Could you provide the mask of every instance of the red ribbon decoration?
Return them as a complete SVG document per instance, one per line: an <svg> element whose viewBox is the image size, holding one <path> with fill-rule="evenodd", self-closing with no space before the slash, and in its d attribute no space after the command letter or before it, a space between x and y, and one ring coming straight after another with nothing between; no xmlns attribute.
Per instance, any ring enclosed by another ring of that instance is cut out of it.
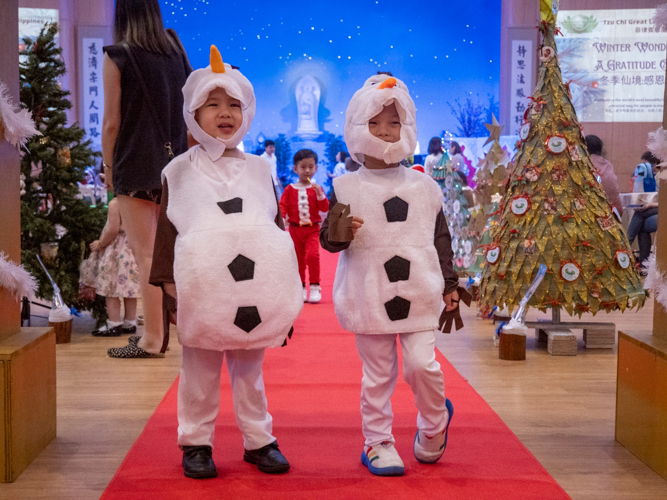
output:
<svg viewBox="0 0 667 500"><path fill-rule="evenodd" d="M580 242L582 243L575 244L575 247L580 246L582 246L586 248L592 248L596 250L598 249L588 241L584 240L586 241Z"/></svg>
<svg viewBox="0 0 667 500"><path fill-rule="evenodd" d="M596 269L595 270L595 274L602 275L604 271L608 269L610 265L606 264L601 267Z"/></svg>

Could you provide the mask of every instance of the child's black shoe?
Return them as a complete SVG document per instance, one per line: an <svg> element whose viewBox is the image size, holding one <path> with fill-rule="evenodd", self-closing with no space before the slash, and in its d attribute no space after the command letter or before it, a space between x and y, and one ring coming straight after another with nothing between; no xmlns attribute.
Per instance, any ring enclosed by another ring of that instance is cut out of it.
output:
<svg viewBox="0 0 667 500"><path fill-rule="evenodd" d="M189 478L199 479L212 478L217 477L217 471L212 456L212 448L209 446L183 446L183 455L182 464L184 471L184 475Z"/></svg>
<svg viewBox="0 0 667 500"><path fill-rule="evenodd" d="M248 463L255 464L261 472L268 473L283 473L288 471L290 466L287 460L280 451L276 440L274 442L256 450L245 450L243 459Z"/></svg>
<svg viewBox="0 0 667 500"><path fill-rule="evenodd" d="M111 327L108 323L90 333L94 336L101 337L114 337L121 336L123 331L122 324L114 327Z"/></svg>

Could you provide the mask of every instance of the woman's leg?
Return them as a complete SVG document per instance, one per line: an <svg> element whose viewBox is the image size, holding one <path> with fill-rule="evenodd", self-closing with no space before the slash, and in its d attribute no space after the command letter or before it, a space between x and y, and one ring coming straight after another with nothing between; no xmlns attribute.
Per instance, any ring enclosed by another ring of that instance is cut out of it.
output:
<svg viewBox="0 0 667 500"><path fill-rule="evenodd" d="M110 321L114 323L122 322L121 315L121 310L120 299L117 297L106 297L106 307L108 316Z"/></svg>
<svg viewBox="0 0 667 500"><path fill-rule="evenodd" d="M641 230L638 234L639 254L639 262L642 267L645 260L649 258L650 254L652 241L651 240L651 234L657 231L657 214L649 216L645 219Z"/></svg>
<svg viewBox="0 0 667 500"><path fill-rule="evenodd" d="M124 298L123 301L125 309L125 314L124 319L128 321L133 321L136 319L137 303L137 298Z"/></svg>
<svg viewBox="0 0 667 500"><path fill-rule="evenodd" d="M148 284L152 263L153 251L159 211L159 205L152 202L123 195L117 196L121 215L121 220L127 235L129 245L135 258L139 271L139 277L144 316L144 333L138 345L147 352L155 354L160 352L163 342L162 319L162 292L160 288Z"/></svg>
<svg viewBox="0 0 667 500"><path fill-rule="evenodd" d="M641 211L635 211L631 220L628 227L627 234L628 239L631 246L637 236L641 230L644 222L644 218Z"/></svg>

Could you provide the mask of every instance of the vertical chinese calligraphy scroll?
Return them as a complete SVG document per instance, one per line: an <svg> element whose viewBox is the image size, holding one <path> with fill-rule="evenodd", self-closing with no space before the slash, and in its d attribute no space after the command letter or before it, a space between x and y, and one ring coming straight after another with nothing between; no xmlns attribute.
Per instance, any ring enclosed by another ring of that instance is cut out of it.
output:
<svg viewBox="0 0 667 500"><path fill-rule="evenodd" d="M86 132L86 138L92 141L93 148L101 151L101 139L102 121L104 109L104 97L102 71L103 54L102 49L104 42L104 38L82 38L82 64L83 68L82 75L83 84L81 88L83 107L81 111L82 125Z"/></svg>
<svg viewBox="0 0 667 500"><path fill-rule="evenodd" d="M533 76L533 66L534 52L532 40L512 40L511 51L510 98L509 102L510 114L510 135L519 135L519 130L522 126L524 113L528 105L528 97L532 95L532 89L531 84Z"/></svg>

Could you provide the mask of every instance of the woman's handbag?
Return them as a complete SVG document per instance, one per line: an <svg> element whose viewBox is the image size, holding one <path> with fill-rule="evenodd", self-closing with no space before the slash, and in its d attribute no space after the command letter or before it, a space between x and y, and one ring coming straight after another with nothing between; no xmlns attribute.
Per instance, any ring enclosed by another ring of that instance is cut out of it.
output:
<svg viewBox="0 0 667 500"><path fill-rule="evenodd" d="M96 281L100 256L99 252L95 251L91 253L89 257L81 262L79 269L80 274L79 279L79 286L78 299L82 301L94 301L96 294Z"/></svg>

